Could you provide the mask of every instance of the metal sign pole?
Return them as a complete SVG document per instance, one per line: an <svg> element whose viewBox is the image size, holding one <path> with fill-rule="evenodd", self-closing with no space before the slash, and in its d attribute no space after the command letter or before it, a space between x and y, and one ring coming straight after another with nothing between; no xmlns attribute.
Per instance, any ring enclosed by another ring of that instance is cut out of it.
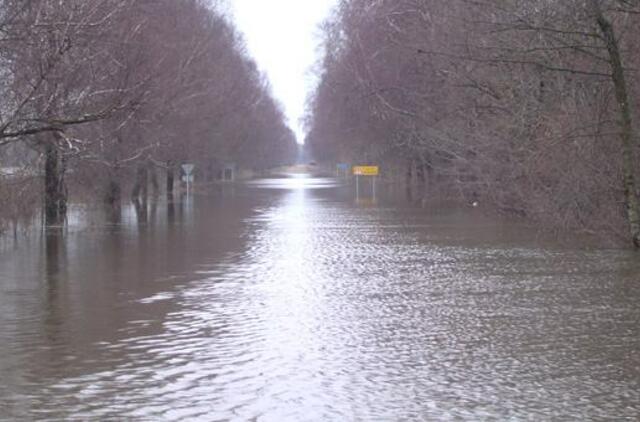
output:
<svg viewBox="0 0 640 422"><path fill-rule="evenodd" d="M376 199L376 181L377 177L375 176L373 176L373 198Z"/></svg>
<svg viewBox="0 0 640 422"><path fill-rule="evenodd" d="M356 196L358 200L359 197L359 175L356 175Z"/></svg>

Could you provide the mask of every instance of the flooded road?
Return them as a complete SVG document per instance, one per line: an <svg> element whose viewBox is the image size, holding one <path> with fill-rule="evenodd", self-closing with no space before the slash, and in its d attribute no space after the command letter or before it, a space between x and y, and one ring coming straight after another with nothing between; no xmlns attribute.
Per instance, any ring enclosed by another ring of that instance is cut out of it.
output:
<svg viewBox="0 0 640 422"><path fill-rule="evenodd" d="M228 188L218 195L199 195L187 202L153 209L145 219L128 212L120 224L105 226L89 215L63 238L38 236L3 245L0 254L0 420L126 420L289 421L504 420L632 420L640 416L640 261L635 253L617 250L584 250L547 244L526 230L490 221L477 210L425 210L368 201L354 201L352 191L329 180L295 178L258 182L248 187Z"/></svg>

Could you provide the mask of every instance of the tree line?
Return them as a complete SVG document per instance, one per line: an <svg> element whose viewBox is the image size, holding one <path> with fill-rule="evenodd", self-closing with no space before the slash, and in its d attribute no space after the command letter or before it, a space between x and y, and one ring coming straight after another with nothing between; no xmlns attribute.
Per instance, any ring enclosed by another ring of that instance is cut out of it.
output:
<svg viewBox="0 0 640 422"><path fill-rule="evenodd" d="M0 165L18 168L17 174L0 178L0 193L4 200L0 208L0 221L16 220L42 204L46 225L59 225L64 223L70 195L88 195L116 208L127 190L135 200L145 201L148 189L165 192L171 199L181 163L196 163L203 177L211 177L227 163L259 171L292 159L296 152L295 136L286 124L281 106L273 99L268 82L248 56L243 40L223 12L224 3L198 0L0 0ZM159 175L165 178L166 184L159 181Z"/></svg>
<svg viewBox="0 0 640 422"><path fill-rule="evenodd" d="M307 141L317 158L328 162L381 163L387 172L403 178L412 195L420 199L451 198L490 205L497 210L533 220L550 229L574 230L616 238L640 248L640 218L638 202L638 71L640 67L640 2L634 0L341 0L324 29L325 56L318 68L321 78L318 89L310 100Z"/></svg>

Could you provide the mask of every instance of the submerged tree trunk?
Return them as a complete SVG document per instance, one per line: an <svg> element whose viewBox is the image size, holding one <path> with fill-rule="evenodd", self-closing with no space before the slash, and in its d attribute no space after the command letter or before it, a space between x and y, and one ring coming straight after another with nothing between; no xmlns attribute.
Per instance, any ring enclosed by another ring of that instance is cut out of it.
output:
<svg viewBox="0 0 640 422"><path fill-rule="evenodd" d="M173 164L171 161L167 162L166 185L166 191L167 197L169 201L173 200L174 192L174 168Z"/></svg>
<svg viewBox="0 0 640 422"><path fill-rule="evenodd" d="M612 24L605 18L600 9L598 3L594 3L598 25L603 34L609 55L616 98L619 105L623 162L623 171L624 193L631 238L635 247L640 249L640 216L634 176L633 141L634 136L633 129L631 108L623 66L618 44Z"/></svg>
<svg viewBox="0 0 640 422"><path fill-rule="evenodd" d="M158 179L157 171L155 167L154 166L150 164L149 168L150 178L152 189L152 193L154 197L155 197L159 196L160 190Z"/></svg>
<svg viewBox="0 0 640 422"><path fill-rule="evenodd" d="M137 221L139 225L145 225L148 221L148 207L146 201L142 201L136 198L133 202L134 207Z"/></svg>
<svg viewBox="0 0 640 422"><path fill-rule="evenodd" d="M47 142L45 148L45 172L44 176L45 182L45 196L44 200L45 222L45 226L58 226L64 223L67 207L67 197L64 179L65 168L64 161L59 150L54 143Z"/></svg>
<svg viewBox="0 0 640 422"><path fill-rule="evenodd" d="M104 199L105 204L112 207L117 205L120 201L121 195L121 187L116 175L111 175L108 182L105 190Z"/></svg>
<svg viewBox="0 0 640 422"><path fill-rule="evenodd" d="M110 175L104 194L104 201L106 208L107 216L110 222L115 223L119 223L121 214L121 197L122 189L119 180L118 173L118 169L114 169L114 174Z"/></svg>
<svg viewBox="0 0 640 422"><path fill-rule="evenodd" d="M148 169L146 165L141 165L137 168L135 182L132 192L132 201L134 205L137 217L138 224L147 224L147 213L148 209L147 205L148 181Z"/></svg>
<svg viewBox="0 0 640 422"><path fill-rule="evenodd" d="M148 172L146 166L141 165L137 168L135 182L132 191L132 197L134 200L138 200L146 202L148 190Z"/></svg>
<svg viewBox="0 0 640 422"><path fill-rule="evenodd" d="M408 159L407 164L405 176L405 184L406 194L407 200L411 202L413 199L413 163L413 159Z"/></svg>
<svg viewBox="0 0 640 422"><path fill-rule="evenodd" d="M421 165L421 169L422 179L421 178L422 185L421 192L422 190L423 201L427 200L427 198L431 193L431 188L433 181L434 171L430 156L428 155L422 157Z"/></svg>
<svg viewBox="0 0 640 422"><path fill-rule="evenodd" d="M421 157L420 160L418 164L417 163L416 173L417 183L420 191L424 191L423 190L426 183L425 167L424 162Z"/></svg>

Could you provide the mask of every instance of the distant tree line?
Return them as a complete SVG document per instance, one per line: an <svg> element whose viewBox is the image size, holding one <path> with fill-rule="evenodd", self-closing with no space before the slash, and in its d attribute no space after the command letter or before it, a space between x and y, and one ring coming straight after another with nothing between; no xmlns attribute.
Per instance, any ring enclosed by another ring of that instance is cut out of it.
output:
<svg viewBox="0 0 640 422"><path fill-rule="evenodd" d="M342 0L333 16L325 25L326 56L319 68L321 82L310 103L308 143L318 159L330 162L383 163L387 173L399 174L420 198L453 198L488 204L503 212L525 217L549 227L603 234L627 241L640 248L640 216L638 206L638 115L640 55L640 2L631 0L357 0Z"/></svg>
<svg viewBox="0 0 640 422"><path fill-rule="evenodd" d="M272 98L269 85L247 54L242 40L233 26L209 0L0 0L0 165L25 169L22 176L0 177L0 220L15 219L25 215L29 204L42 205L47 225L61 225L64 221L70 194L83 192L116 208L127 190L136 199L145 201L148 188L172 196L180 165L186 162L196 163L203 172L214 172L226 162L257 171L292 160L296 153L295 135L287 126L280 106ZM166 178L163 184L158 179L159 175Z"/></svg>

